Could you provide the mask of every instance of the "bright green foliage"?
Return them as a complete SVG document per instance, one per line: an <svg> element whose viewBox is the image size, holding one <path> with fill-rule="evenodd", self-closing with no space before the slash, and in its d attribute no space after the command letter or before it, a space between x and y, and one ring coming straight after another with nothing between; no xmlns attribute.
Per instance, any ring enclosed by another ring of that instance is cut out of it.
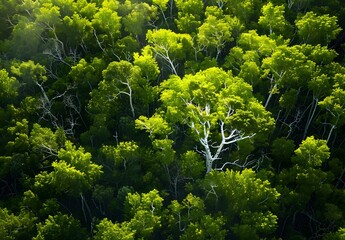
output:
<svg viewBox="0 0 345 240"><path fill-rule="evenodd" d="M170 30L162 29L158 29L160 30L148 31L146 38L151 45L154 52L154 53L159 54L160 52L164 53L165 50L167 50L171 56L182 57L184 53L183 52L188 45L191 44L191 37L187 34L177 34Z"/></svg>
<svg viewBox="0 0 345 240"><path fill-rule="evenodd" d="M233 221L235 217L239 215L242 211L261 212L261 211L265 212L269 209L274 209L277 205L277 201L280 195L275 188L271 188L269 181L259 179L254 171L250 169L246 169L241 172L227 170L223 172L212 171L210 174L206 175L203 186L207 195L207 203L211 206L222 209L226 213L225 215L229 221Z"/></svg>
<svg viewBox="0 0 345 240"><path fill-rule="evenodd" d="M141 54L135 52L133 58L134 56L133 64L136 66L140 67L143 78L144 76L148 81L152 81L156 80L160 72L158 65L158 64L153 56L151 51L148 50L150 49L144 49Z"/></svg>
<svg viewBox="0 0 345 240"><path fill-rule="evenodd" d="M345 198L344 128L345 114L344 20L345 10L341 0L143 0L0 0L0 239L103 239L253 239L342 239L344 234Z"/></svg>
<svg viewBox="0 0 345 240"><path fill-rule="evenodd" d="M9 240L26 239L31 237L29 236L32 236L34 228L35 223L38 219L35 217L30 213L23 211L18 214L20 215L15 215L9 211L5 208L0 208L0 238L4 240Z"/></svg>
<svg viewBox="0 0 345 240"><path fill-rule="evenodd" d="M138 238L142 237L148 239L150 236L156 229L161 227L161 211L163 204L163 198L160 196L158 191L154 189L148 193L139 194L135 193L133 194L129 193L126 198L125 207L128 220L129 220L128 225L131 229L135 230Z"/></svg>
<svg viewBox="0 0 345 240"><path fill-rule="evenodd" d="M111 9L107 7L103 7L99 9L99 10L94 16L93 20L92 21L92 25L94 26L95 32L94 32L97 37L98 41L99 47L103 49L102 42L104 41L111 46L114 42L114 40L118 38L120 36L121 22L121 17L117 15L116 9ZM109 2L104 0L103 5ZM115 2L117 1L113 1L111 2ZM115 6L112 8L116 8Z"/></svg>
<svg viewBox="0 0 345 240"><path fill-rule="evenodd" d="M283 203L286 204L290 204L294 202L298 203L294 207L300 210L309 202L312 197L312 194L316 194L321 196L327 194L323 189L330 188L329 183L331 181L332 177L320 169L321 165L329 158L330 154L325 140L318 140L313 137L309 137L301 143L298 149L295 150L295 156L291 157L292 162L296 164L290 169L283 170L279 176L282 187ZM293 189L289 190L286 186L293 186Z"/></svg>
<svg viewBox="0 0 345 240"><path fill-rule="evenodd" d="M325 74L321 74L319 73L315 75L317 76L313 76L311 80L308 83L308 88L312 90L315 97L318 98L322 97L328 93L329 93L331 88L330 84L330 80L328 76Z"/></svg>
<svg viewBox="0 0 345 240"><path fill-rule="evenodd" d="M1 69L3 70L0 70L0 102L3 102L7 100L16 97L18 94L17 90L18 92L19 83L17 79L13 77L10 77L8 73L5 69Z"/></svg>
<svg viewBox="0 0 345 240"><path fill-rule="evenodd" d="M79 240L85 239L86 233L84 229L81 229L79 221L70 216L63 214L59 213L53 216L51 215L46 219L44 223L37 223L37 236L32 239L34 240L38 240L53 239L51 240L68 239Z"/></svg>
<svg viewBox="0 0 345 240"><path fill-rule="evenodd" d="M26 84L33 84L37 82L43 82L47 80L45 67L40 64L35 62L31 60L28 61L19 63L19 64L14 63L11 67L11 72L15 75L21 80L21 84L25 85Z"/></svg>
<svg viewBox="0 0 345 240"><path fill-rule="evenodd" d="M61 20L63 20L63 24L66 29L62 31L67 33L65 37L66 41L70 47L76 48L81 44L84 42L89 41L93 36L92 30L93 30L92 24L89 20L89 19L83 17L78 14L74 13L72 17L68 16L66 16Z"/></svg>
<svg viewBox="0 0 345 240"><path fill-rule="evenodd" d="M166 11L168 7L167 5L169 0L152 0L152 2L158 6L158 7L162 9L162 11Z"/></svg>
<svg viewBox="0 0 345 240"><path fill-rule="evenodd" d="M176 64L175 61L179 61L186 58L186 53L189 52L192 45L192 37L188 34L177 34L170 30L164 29L157 30L148 30L147 35L146 33L146 38L157 60L163 61L167 66L171 73L178 75L177 74Z"/></svg>
<svg viewBox="0 0 345 240"><path fill-rule="evenodd" d="M18 9L16 10L23 11L25 10L31 12L34 10L39 8L41 3L37 1L29 0L25 1L22 1L21 4L16 7Z"/></svg>
<svg viewBox="0 0 345 240"><path fill-rule="evenodd" d="M250 61L245 61L241 67L241 68L240 72L238 76L244 79L245 81L253 86L258 85L260 77L260 69L256 62L252 61L248 60Z"/></svg>
<svg viewBox="0 0 345 240"><path fill-rule="evenodd" d="M203 47L216 49L216 53L215 57L218 58L226 44L234 40L233 36L237 34L241 31L242 25L236 17L224 16L221 10L217 9L214 7L206 7L206 19L204 23L198 28L197 40L199 44Z"/></svg>
<svg viewBox="0 0 345 240"><path fill-rule="evenodd" d="M345 89L344 78L345 80L344 74L336 74L335 77L335 83L332 90L331 91L330 95L326 97L321 101L320 100L319 105L322 109L326 110L325 118L326 118L328 123L330 123L331 127L328 134L327 141L330 139L334 130L337 126L341 126L345 121Z"/></svg>
<svg viewBox="0 0 345 240"><path fill-rule="evenodd" d="M343 116L345 112L344 108L345 92L342 88L335 86L335 87L332 91L330 96L328 96L322 101L319 104L322 108L327 109L335 119L335 121L339 121Z"/></svg>
<svg viewBox="0 0 345 240"><path fill-rule="evenodd" d="M257 102L251 94L251 89L250 85L245 83L242 79L234 77L232 75L218 68L211 68L204 71L201 71L194 75L187 75L182 79L176 77L172 77L161 84L163 90L161 96L161 100L166 110L166 119L172 122L184 122L188 118L187 123L193 122L199 124L197 120L209 120L211 124L216 124L218 120L233 122L233 125L237 126L234 122L240 114L245 114L246 107L255 110L258 118L261 114L262 118L268 115L262 108L262 114ZM237 112L228 117L229 110L236 110ZM248 126L244 121L242 127ZM237 124L241 125L241 123L236 121ZM267 119L269 124L270 119Z"/></svg>
<svg viewBox="0 0 345 240"><path fill-rule="evenodd" d="M335 59L338 54L332 49L327 48L327 46L321 46L320 44L316 45L304 44L303 45L299 45L301 51L306 55L308 59L314 62L319 65L323 66L324 65L329 64Z"/></svg>
<svg viewBox="0 0 345 240"><path fill-rule="evenodd" d="M152 4L157 10L155 18L156 21L151 21L150 24L155 24L159 26L162 26L164 23L166 27L169 28L171 22L168 16L167 17L168 11L167 12L168 8L170 10L169 12L170 18L172 13L173 2L172 2L168 0L152 0Z"/></svg>
<svg viewBox="0 0 345 240"><path fill-rule="evenodd" d="M97 87L98 83L102 80L102 71L106 68L107 64L103 59L99 58L94 58L89 63L86 59L82 58L72 67L68 75L72 79L73 83L77 88L77 92L76 94L80 103L82 107L86 106L88 101L90 100L90 90Z"/></svg>
<svg viewBox="0 0 345 240"><path fill-rule="evenodd" d="M228 54L225 59L225 63L224 63L223 67L227 69L231 69L233 72L234 73L238 73L240 70L240 68L244 61L243 62L243 57L244 53L243 49L237 46L231 48ZM244 33L240 35L244 35ZM256 35L256 32L255 33Z"/></svg>
<svg viewBox="0 0 345 240"><path fill-rule="evenodd" d="M276 6L275 6L270 2L263 6L261 10L262 14L259 19L258 23L268 31L271 36L274 33L278 35L280 34L283 35L287 35L287 30L291 27L284 17L285 9L284 5Z"/></svg>
<svg viewBox="0 0 345 240"><path fill-rule="evenodd" d="M281 89L287 88L291 88L298 89L305 86L308 80L312 78L312 74L316 64L308 59L301 51L299 46L293 46L291 47L284 45L277 47L270 57L266 57L262 62L262 66L264 73L264 77L266 77L270 80L270 84L269 95L264 106L267 107L271 99L272 95L279 94ZM293 106L285 104L288 108L292 108Z"/></svg>
<svg viewBox="0 0 345 240"><path fill-rule="evenodd" d="M190 129L192 135L202 146L207 168L206 172L211 171L213 163L223 151L223 147L247 137L243 136L242 132L249 134L258 134L259 139L269 132L273 126L273 121L260 103L253 97L250 86L241 79L232 76L231 73L227 73L218 68L210 68L193 75L186 75L183 79L173 76L169 79L161 84L162 89L161 100L166 113L166 121L170 123L178 123L186 124ZM213 153L209 145L209 141L221 138L219 147ZM229 136L224 131L234 131ZM219 124L221 127L220 132L218 128Z"/></svg>
<svg viewBox="0 0 345 240"><path fill-rule="evenodd" d="M138 145L134 142L120 142L116 147L112 146L108 146L106 145L102 147L101 151L109 160L114 161L115 166L118 165L123 166L124 169L126 169L128 164L130 164L131 161L135 161L138 157Z"/></svg>
<svg viewBox="0 0 345 240"><path fill-rule="evenodd" d="M167 134L170 128L166 123L178 123L185 124L190 128L192 136L199 142L204 150L202 153L206 162L206 172L209 172L213 167L213 163L224 150L225 146L248 137L243 137L242 131L248 134L258 134L259 138L263 137L273 128L273 121L260 103L252 96L251 87L241 79L233 77L231 73L227 73L218 68L210 68L193 75L187 75L182 79L174 75L161 84L162 90L161 99L165 113L166 120L159 115L155 115L149 119L145 117L140 117L136 123L138 128L144 129L152 135L157 133L162 134ZM221 138L219 147L213 152L208 144L212 138L217 139ZM224 132L228 130L233 132L229 135ZM220 123L221 128L219 133L218 127Z"/></svg>
<svg viewBox="0 0 345 240"><path fill-rule="evenodd" d="M122 18L122 21L126 31L134 35L135 36L143 34L143 30L145 29L145 23L146 23L154 19L157 15L157 9L154 7L146 3L139 3L132 7L133 8L131 12L126 16Z"/></svg>
<svg viewBox="0 0 345 240"><path fill-rule="evenodd" d="M133 194L129 193L126 198L126 206L128 217L134 216L138 213L137 212L141 210L150 211L153 213L157 212L158 214L162 207L162 204L163 200L159 195L159 194L158 190L153 190L148 193L144 193L140 195L136 193Z"/></svg>
<svg viewBox="0 0 345 240"><path fill-rule="evenodd" d="M65 193L72 196L77 196L81 194L86 190L91 188L92 184L99 178L102 172L101 166L92 163L91 158L91 153L85 152L81 146L78 150L71 142L67 141L65 149L59 149L58 154L59 161L55 161L52 163L53 171L51 172L44 171L39 174L35 176L35 188L40 189L50 188L53 187L58 194Z"/></svg>
<svg viewBox="0 0 345 240"><path fill-rule="evenodd" d="M189 193L180 204L177 200L173 200L168 207L169 211L168 219L168 223L170 227L176 228L175 232L176 231L184 231L190 223L196 222L202 218L205 214L205 208L203 200L200 198Z"/></svg>
<svg viewBox="0 0 345 240"><path fill-rule="evenodd" d="M260 65L262 58L269 56L274 52L277 47L284 43L277 41L270 38L265 35L259 35L254 29L249 31L241 34L238 39L238 46L231 48L229 53L226 57L224 67L232 70L236 74L242 78L248 83L252 84L253 88L263 83L261 81L263 70Z"/></svg>
<svg viewBox="0 0 345 240"><path fill-rule="evenodd" d="M199 15L203 13L203 2L198 0L186 0L188 1L177 0L176 3L176 5L179 11L179 13L184 14L188 14Z"/></svg>
<svg viewBox="0 0 345 240"><path fill-rule="evenodd" d="M54 134L51 129L42 127L38 124L34 124L30 134L30 143L34 151L41 151L56 156L59 149L64 146L64 144L66 140L66 138L62 129L58 129Z"/></svg>
<svg viewBox="0 0 345 240"><path fill-rule="evenodd" d="M328 159L330 155L328 146L327 145L325 140L318 140L313 137L308 137L308 138L304 140L296 151L295 150L296 157L292 158L292 161L302 167L320 167L324 161Z"/></svg>
<svg viewBox="0 0 345 240"><path fill-rule="evenodd" d="M225 224L224 219L221 217L217 217L215 218L209 215L203 215L201 219L197 222L193 223L190 223L190 224L182 235L180 239L182 240L195 239L200 239L204 240L208 239L217 240L221 240L226 239L226 231L223 227Z"/></svg>
<svg viewBox="0 0 345 240"><path fill-rule="evenodd" d="M97 240L106 240L110 239L127 240L134 240L136 231L131 229L128 223L127 222L119 223L113 223L109 220L105 218L97 225L97 230L94 239Z"/></svg>
<svg viewBox="0 0 345 240"><path fill-rule="evenodd" d="M251 30L249 31L241 34L238 41L239 46L244 50L249 51L247 50L252 50L257 51L260 55L261 56L267 56L271 55L278 45L282 44L278 42L272 39L271 39L265 35L258 35L258 34L255 30Z"/></svg>
<svg viewBox="0 0 345 240"><path fill-rule="evenodd" d="M336 73L334 77L334 81L335 83L334 87L336 88L339 87L343 89L345 89L345 74L341 73Z"/></svg>
<svg viewBox="0 0 345 240"><path fill-rule="evenodd" d="M34 12L34 13L36 17L36 21L40 24L49 29L49 28L53 28L61 22L61 18L60 9L59 7L47 2L48 3L42 3L42 4L39 9L35 9Z"/></svg>
<svg viewBox="0 0 345 240"><path fill-rule="evenodd" d="M74 11L78 10L76 2L78 2L78 1L68 0L52 0L52 3L58 7L59 7L62 18L63 17L67 15L73 15ZM79 4L81 4L81 1L80 2L79 0Z"/></svg>
<svg viewBox="0 0 345 240"><path fill-rule="evenodd" d="M327 14L319 16L313 12L307 12L306 14L296 21L296 26L298 29L298 34L300 39L303 43L318 44L324 45L328 44L331 40L335 39L337 35L341 30L337 23L337 18L334 16L331 17Z"/></svg>
<svg viewBox="0 0 345 240"><path fill-rule="evenodd" d="M37 194L36 194L30 190L29 190L25 192L24 191L22 203L26 208L31 210L32 211L38 210L41 204L39 203L41 203Z"/></svg>
<svg viewBox="0 0 345 240"><path fill-rule="evenodd" d="M269 70L276 84L282 86L298 87L304 84L303 80L310 78L312 71L316 64L307 59L305 55L301 52L298 46L289 47L284 45L278 47L271 56L264 59L262 65L263 68Z"/></svg>
<svg viewBox="0 0 345 240"><path fill-rule="evenodd" d="M177 7L178 11L178 17L175 21L179 30L182 32L192 34L192 33L196 34L197 29L201 24L201 19L203 15L203 11L204 5L203 1L199 0L176 0L175 3Z"/></svg>
<svg viewBox="0 0 345 240"><path fill-rule="evenodd" d="M18 121L14 123L15 126L8 127L8 131L15 137L14 141L9 141L6 146L9 151L14 151L12 152L21 151L27 151L29 147L29 130L28 121L25 119L21 120L23 121Z"/></svg>
<svg viewBox="0 0 345 240"><path fill-rule="evenodd" d="M292 88L283 93L279 99L279 105L283 108L287 109L288 110L294 109L297 101L298 96L298 92L296 89Z"/></svg>
<svg viewBox="0 0 345 240"><path fill-rule="evenodd" d="M238 18L244 23L249 21L254 13L255 8L257 8L257 2L259 1L253 0L225 0L221 1L216 1L218 6L225 9L224 11L232 16L236 16Z"/></svg>
<svg viewBox="0 0 345 240"><path fill-rule="evenodd" d="M140 110L152 101L153 94L153 90L149 83L149 79L142 76L141 68L132 64L127 61L114 62L116 61L110 63L106 69L102 72L104 80L101 81L98 85L98 89L92 90L92 98L89 103L89 107L92 112L104 114L112 114L116 108L115 102L120 99L124 98L127 103L128 101L131 115L134 119L138 107L136 105L141 103Z"/></svg>
<svg viewBox="0 0 345 240"><path fill-rule="evenodd" d="M113 62L108 65L107 69L104 70L103 73L104 80L99 84L99 88L110 88L108 93L106 92L103 94L107 94L107 98L112 99L110 98L116 99L120 95L126 95L129 99L129 103L133 118L135 118L135 112L133 100L133 94L138 94L140 97L140 91L145 90L149 91L148 84L147 80L140 77L141 73L140 67L134 66L130 63L126 61L122 61L118 62ZM143 98L148 95L144 94L147 92L142 93ZM147 104L147 101L142 101Z"/></svg>
<svg viewBox="0 0 345 240"><path fill-rule="evenodd" d="M158 162L164 164L169 164L173 162L175 158L175 153L177 152L173 149L172 144L173 146L173 141L170 139L156 139L152 141L153 148L155 151Z"/></svg>
<svg viewBox="0 0 345 240"><path fill-rule="evenodd" d="M164 137L169 135L168 134L172 131L171 128L164 118L159 114L156 114L149 118L148 118L144 116L140 116L135 122L138 129L144 130L149 133L150 137L150 138L154 139L156 136L160 136Z"/></svg>
<svg viewBox="0 0 345 240"><path fill-rule="evenodd" d="M100 0L102 1L97 1L95 2L101 3L102 8L108 9L114 11L118 10L119 6L119 2L116 0L117 1L107 0Z"/></svg>
<svg viewBox="0 0 345 240"><path fill-rule="evenodd" d="M129 60L133 58L133 53L140 51L140 44L134 36L130 35L129 35L119 39L115 42L114 49L111 50L113 56L115 56L117 60L123 59L127 59Z"/></svg>
<svg viewBox="0 0 345 240"><path fill-rule="evenodd" d="M80 60L77 64L72 67L70 72L69 73L70 77L78 84L78 87L89 88L90 86L94 87L98 85L99 79L98 79L101 75L102 70L107 67L106 66L105 61L99 58L94 58L91 63L88 62L84 59L80 59Z"/></svg>
<svg viewBox="0 0 345 240"><path fill-rule="evenodd" d="M101 172L101 167L91 162L91 154L87 152L85 152L84 148L80 147L77 149L71 142L67 141L65 149L60 149L58 153L58 158L63 161L64 161L69 164L84 172L90 183L90 184L96 180L98 178L102 171Z"/></svg>
<svg viewBox="0 0 345 240"><path fill-rule="evenodd" d="M43 173L36 176L36 180L35 187L40 188L42 184L47 184L55 188L54 190L58 192L67 193L71 195L75 195L76 196L89 186L86 181L85 174L69 164L63 161L59 162L52 162L52 166L55 170L47 175Z"/></svg>
<svg viewBox="0 0 345 240"><path fill-rule="evenodd" d="M181 239L225 239L226 232L223 228L225 223L223 217L214 217L210 215L205 215L205 208L203 200L200 198L189 193L180 203L174 199L168 207L169 211L168 219L167 219L169 226L173 228L173 233L183 232L180 238Z"/></svg>
<svg viewBox="0 0 345 240"><path fill-rule="evenodd" d="M89 2L85 0L80 0L76 2L76 9L78 9L80 10L80 14L81 16L86 18L90 20L92 20L93 17L97 11L97 8L96 3L92 2Z"/></svg>
<svg viewBox="0 0 345 240"><path fill-rule="evenodd" d="M12 181L15 181L21 179L27 174L29 174L34 171L37 167L37 159L33 158L30 158L29 128L29 123L27 119L15 120L17 119L8 119L4 118L2 122L3 122L2 137L3 138L1 151L2 153L0 157L0 176L5 184L5 185L10 184L17 184ZM13 194L13 192L10 188L10 194Z"/></svg>
<svg viewBox="0 0 345 240"><path fill-rule="evenodd" d="M216 209L221 210L228 223L232 225L237 218L241 218L241 224L232 228L232 230L238 238L245 238L242 231L246 230L247 234L251 235L251 239L257 239L257 234L266 234L274 231L277 226L277 216L270 211L271 210L276 209L278 199L280 195L276 189L271 187L269 181L259 179L254 171L250 169L246 169L241 172L230 171L220 172L213 171L206 176L203 185L206 196L206 201L207 205Z"/></svg>
<svg viewBox="0 0 345 240"><path fill-rule="evenodd" d="M116 85L116 82L122 83L120 82L126 82L130 80L134 82L138 76L139 71L141 70L136 67L132 67L134 66L129 62L125 61L115 62L115 61L110 63L106 69L102 72L104 79L109 81L114 80Z"/></svg>
<svg viewBox="0 0 345 240"><path fill-rule="evenodd" d="M275 231L277 227L277 223L278 217L271 212L270 211L264 212L253 212L244 210L240 213L241 221L241 225L246 225L250 227L252 231L254 231L259 234L267 234L271 233Z"/></svg>
<svg viewBox="0 0 345 240"><path fill-rule="evenodd" d="M326 234L324 238L326 240L341 240L345 238L345 228L339 228L337 232Z"/></svg>

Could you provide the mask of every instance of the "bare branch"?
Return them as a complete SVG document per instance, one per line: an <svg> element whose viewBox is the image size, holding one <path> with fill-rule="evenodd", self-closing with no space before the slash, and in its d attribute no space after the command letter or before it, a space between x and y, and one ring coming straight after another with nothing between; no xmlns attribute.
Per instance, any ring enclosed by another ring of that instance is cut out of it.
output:
<svg viewBox="0 0 345 240"><path fill-rule="evenodd" d="M210 105L207 103L203 109L199 109L198 114L194 114L198 119L201 129L192 121L187 125L197 134L200 143L204 149L197 151L204 157L206 161L206 173L210 172L215 161L220 159L220 155L224 152L228 150L227 146L242 140L253 137L256 134L246 135L243 134L237 129L228 130L225 126L225 122L221 121L219 122L221 138L221 142L217 145L209 139L210 135L211 127L211 123L209 120L205 120L203 116L210 116ZM231 116L235 112L230 106L227 113L227 118ZM225 163L227 164L235 165L243 168L243 165L237 165L237 161L233 162Z"/></svg>
<svg viewBox="0 0 345 240"><path fill-rule="evenodd" d="M102 52L106 53L105 47L104 49L102 46L102 42L100 42L96 32L96 30L94 30L94 35L96 39L97 43L99 47L102 51Z"/></svg>

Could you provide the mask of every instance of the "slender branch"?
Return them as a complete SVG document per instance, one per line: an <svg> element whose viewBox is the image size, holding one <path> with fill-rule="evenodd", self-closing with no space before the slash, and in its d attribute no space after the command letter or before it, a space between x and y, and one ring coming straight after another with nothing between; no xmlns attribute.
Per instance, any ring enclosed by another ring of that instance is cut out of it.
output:
<svg viewBox="0 0 345 240"><path fill-rule="evenodd" d="M197 116L202 131L201 132L192 120L188 125L197 135L199 139L200 144L202 145L204 149L198 152L204 156L206 163L206 173L210 172L215 161L220 159L220 155L227 150L226 146L227 146L242 140L253 137L255 134L248 135L244 136L239 130L235 129L228 131L225 127L225 121L219 121L220 128L220 132L222 140L219 145L215 145L215 143L210 141L209 137L211 128L211 122L208 120L203 120L204 116L208 117L210 114L210 105L206 103L205 108L199 110L199 114L192 114ZM227 113L227 118L231 116L235 112L230 106ZM228 164L236 165L237 163L236 161L227 163ZM211 149L211 148L216 150L214 154ZM230 132L227 135L226 132Z"/></svg>

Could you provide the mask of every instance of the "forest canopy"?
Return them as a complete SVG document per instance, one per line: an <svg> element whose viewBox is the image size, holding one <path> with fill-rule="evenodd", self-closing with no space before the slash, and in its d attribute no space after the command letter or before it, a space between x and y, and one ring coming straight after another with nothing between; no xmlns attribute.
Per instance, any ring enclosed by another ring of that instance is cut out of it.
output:
<svg viewBox="0 0 345 240"><path fill-rule="evenodd" d="M319 239L345 239L345 5L341 0L118 0L0 0L0 240L108 239Z"/></svg>

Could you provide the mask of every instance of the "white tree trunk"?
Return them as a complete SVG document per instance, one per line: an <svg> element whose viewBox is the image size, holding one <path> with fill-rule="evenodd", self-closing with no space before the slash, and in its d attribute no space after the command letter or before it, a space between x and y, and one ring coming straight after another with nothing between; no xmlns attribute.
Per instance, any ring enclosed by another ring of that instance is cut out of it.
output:
<svg viewBox="0 0 345 240"><path fill-rule="evenodd" d="M216 145L210 141L209 137L211 128L211 124L209 120L202 120L199 113L200 118L198 119L199 123L202 127L201 131L196 127L193 121L189 124L190 127L198 136L200 144L203 146L203 150L199 151L205 159L206 169L206 173L209 173L213 168L213 163L220 158L221 153L227 150L226 146L228 146L239 141L252 137L256 134L248 135L244 136L240 131L236 129L230 130L225 128L225 124L223 120L219 122L220 127L220 131L222 139L220 143ZM210 106L206 105L204 111L208 117L209 116ZM233 114L233 110L230 107L226 116L229 117ZM232 163L230 162L226 164L239 165L234 162ZM227 134L228 130L230 133Z"/></svg>

